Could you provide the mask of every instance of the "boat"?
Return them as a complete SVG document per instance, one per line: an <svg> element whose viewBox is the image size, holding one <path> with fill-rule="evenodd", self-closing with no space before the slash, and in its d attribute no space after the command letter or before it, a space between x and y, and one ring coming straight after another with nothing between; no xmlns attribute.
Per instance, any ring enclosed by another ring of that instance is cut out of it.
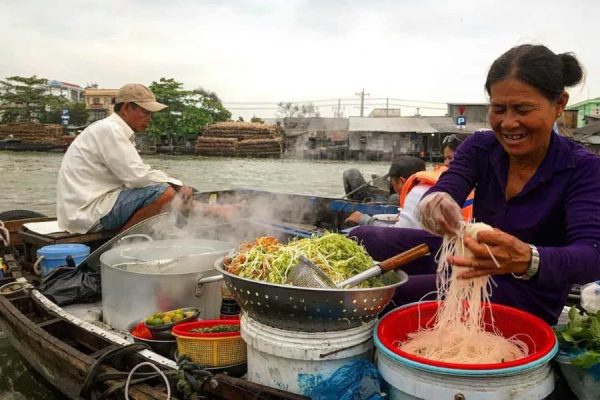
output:
<svg viewBox="0 0 600 400"><path fill-rule="evenodd" d="M19 139L14 139L8 138L0 140L0 150L17 151L24 151L57 152L65 152L69 144L51 143L53 144L45 143L31 143L23 142Z"/></svg>
<svg viewBox="0 0 600 400"><path fill-rule="evenodd" d="M70 399L93 398L123 398L125 381L134 367L145 361L157 366L167 376L173 391L177 384L178 365L175 361L132 342L131 338L100 323L89 322L89 312L99 304L82 304L60 307L35 288L40 279L34 274L33 263L26 253L35 252L27 246L34 242L39 246L57 241L94 243L92 250L101 249L117 237L93 235L65 235L51 234L44 236L28 230L24 223L40 221L48 222L49 218L38 216L4 223L13 243L18 245L0 245L0 253L6 265L7 276L0 279L0 287L10 286L12 291L0 295L0 327L13 347L45 379ZM269 234L284 238L307 237L322 231L340 229L345 218L354 210L368 211L367 205L346 200L313 196L275 193L250 189L234 189L216 192L195 193L195 199L201 202L239 203L268 205L269 215L250 215L229 224L209 225L198 229L213 238L243 226L248 227L239 239L251 239L260 235ZM307 397L257 384L221 371L213 371L212 375L198 378L197 392L209 399L264 399L299 400ZM133 381L146 380L128 388L129 397L136 399L165 399L168 391L158 373L135 376ZM387 204L370 205L368 209L385 213ZM124 233L136 232L137 224ZM100 257L95 250L90 257Z"/></svg>
<svg viewBox="0 0 600 400"><path fill-rule="evenodd" d="M91 320L90 316L99 304L77 304L61 307L36 289L38 278L32 274L34 267L23 252L28 240L23 221L48 221L48 217L36 217L4 224L11 233L11 243L22 243L17 246L0 244L0 254L6 264L7 277L0 278L0 293L5 285L14 285L10 293L0 294L0 327L14 348L37 372L69 399L123 399L125 390L132 399L166 399L169 391L159 373L132 374L135 384L126 388L127 379L141 363L152 363L166 376L173 400L186 398L175 392L179 379L179 366L176 361L132 341L129 335ZM269 206L270 216L252 216L219 225L211 224L197 227L196 231L214 238L230 233L236 227L243 227L240 240L268 234L283 238L306 237L328 230L339 230L350 211L363 209L364 204L339 199L313 196L275 193L248 189L233 189L224 191L196 193L194 198L203 202L237 203L241 201ZM214 400L249 399L300 400L308 397L247 381L239 376L239 371L228 370L215 370L192 375L193 383L197 394ZM99 241L89 258L98 258L103 246L107 246L120 235L113 235ZM559 379L555 392L548 399L573 398ZM66 237L68 241L83 241L85 235ZM136 234L137 225L121 234Z"/></svg>

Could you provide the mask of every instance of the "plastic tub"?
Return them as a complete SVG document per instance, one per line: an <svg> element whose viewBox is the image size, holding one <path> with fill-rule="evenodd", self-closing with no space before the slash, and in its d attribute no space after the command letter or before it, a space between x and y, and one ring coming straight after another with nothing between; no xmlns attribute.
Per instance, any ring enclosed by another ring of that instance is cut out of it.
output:
<svg viewBox="0 0 600 400"><path fill-rule="evenodd" d="M555 359L571 390L575 394L579 400L600 400L600 364L597 364L591 368L587 369L571 365L571 360L577 356L577 353L570 353L560 350Z"/></svg>
<svg viewBox="0 0 600 400"><path fill-rule="evenodd" d="M340 331L316 332L304 332L283 330L259 323L243 313L241 320L241 330L242 338L246 341L248 350L248 372L247 377L249 381L307 396L317 384L329 378L338 369L350 361L361 358L372 360L373 349L372 332L375 321L371 321L358 327Z"/></svg>
<svg viewBox="0 0 600 400"><path fill-rule="evenodd" d="M552 330L545 322L530 314L514 308L496 304L491 304L496 328L505 336L519 335L519 339L524 340L532 351L527 357L516 361L494 364L455 364L434 361L411 355L398 349L397 340L405 340L408 333L414 332L420 327L431 326L438 302L425 302L412 304L392 310L379 321L374 333L375 346L377 347L376 364L383 378L389 385L390 400L407 400L420 399L433 400L461 398L465 399L494 400L508 399L515 400L538 400L546 398L554 389L554 375L550 366L550 361L558 351L558 344ZM486 318L489 323L489 307L486 311Z"/></svg>
<svg viewBox="0 0 600 400"><path fill-rule="evenodd" d="M69 255L73 258L75 265L79 265L89 254L90 250L89 246L82 244L57 244L53 245L49 245L42 247L37 250L37 255L38 259L35 263L39 263L42 277L54 269L67 264L66 259Z"/></svg>

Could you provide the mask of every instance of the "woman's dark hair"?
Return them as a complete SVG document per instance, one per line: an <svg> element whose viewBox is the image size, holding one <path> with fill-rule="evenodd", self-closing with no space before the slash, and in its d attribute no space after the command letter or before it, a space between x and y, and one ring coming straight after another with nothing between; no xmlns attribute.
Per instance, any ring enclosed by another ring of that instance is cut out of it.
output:
<svg viewBox="0 0 600 400"><path fill-rule="evenodd" d="M508 77L513 77L536 88L548 99L552 101L557 100L563 92L565 87L569 87L577 84L583 80L583 69L573 53L554 54L547 46L526 44L511 48L495 60L489 70L485 84L486 90L489 96L491 85Z"/></svg>
<svg viewBox="0 0 600 400"><path fill-rule="evenodd" d="M464 138L463 138L456 134L451 134L447 136L442 140L442 146L441 151L443 152L446 147L455 152L457 148Z"/></svg>

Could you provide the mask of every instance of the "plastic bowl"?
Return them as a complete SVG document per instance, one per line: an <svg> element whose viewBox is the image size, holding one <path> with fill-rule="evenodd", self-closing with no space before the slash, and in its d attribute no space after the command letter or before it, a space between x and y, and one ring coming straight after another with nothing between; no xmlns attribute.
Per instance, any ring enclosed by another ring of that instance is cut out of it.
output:
<svg viewBox="0 0 600 400"><path fill-rule="evenodd" d="M498 304L492 304L485 309L484 316L486 327L491 329L490 306L496 328L504 337L516 336L521 340L526 343L530 350L528 355L520 359L501 363L485 364L461 364L444 362L432 360L410 354L398 348L397 341L404 341L408 338L408 334L416 331L421 328L428 328L433 325L435 313L438 307L437 301L414 304L392 310L381 319L375 329L374 337L377 348L393 359L409 366L445 373L456 372L480 371L483 375L489 371L499 371L508 372L526 369L547 361L556 354L558 347L557 340L551 327L538 317L518 309Z"/></svg>
<svg viewBox="0 0 600 400"><path fill-rule="evenodd" d="M185 314L185 312L193 311L194 315L183 319L179 321L166 324L156 325L149 325L144 321L145 326L151 331L154 338L157 339L175 340L174 336L172 335L171 331L173 327L182 323L196 321L199 315L199 308L187 307L189 308L181 308ZM164 313L170 312L176 310L171 310Z"/></svg>

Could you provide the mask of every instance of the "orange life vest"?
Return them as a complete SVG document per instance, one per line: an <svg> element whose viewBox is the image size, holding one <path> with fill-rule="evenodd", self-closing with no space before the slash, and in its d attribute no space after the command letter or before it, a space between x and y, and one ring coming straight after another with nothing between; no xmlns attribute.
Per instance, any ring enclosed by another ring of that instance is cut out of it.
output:
<svg viewBox="0 0 600 400"><path fill-rule="evenodd" d="M410 176L403 184L399 198L400 207L404 207L404 203L409 192L417 185L421 183L432 186L436 184L441 174L447 170L448 168L444 166L437 166L433 171L420 171ZM466 221L472 219L474 192L472 190L462 208L463 217Z"/></svg>

